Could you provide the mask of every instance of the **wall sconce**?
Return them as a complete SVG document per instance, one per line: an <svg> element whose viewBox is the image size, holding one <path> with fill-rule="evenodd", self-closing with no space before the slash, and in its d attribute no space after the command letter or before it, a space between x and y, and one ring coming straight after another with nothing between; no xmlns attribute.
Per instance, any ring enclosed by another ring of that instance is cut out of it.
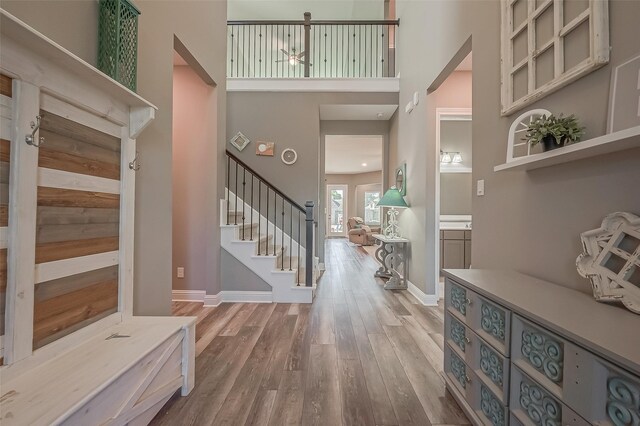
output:
<svg viewBox="0 0 640 426"><path fill-rule="evenodd" d="M458 164L462 162L462 157L460 153L461 152L445 152L441 151L440 154L440 160L441 164Z"/></svg>

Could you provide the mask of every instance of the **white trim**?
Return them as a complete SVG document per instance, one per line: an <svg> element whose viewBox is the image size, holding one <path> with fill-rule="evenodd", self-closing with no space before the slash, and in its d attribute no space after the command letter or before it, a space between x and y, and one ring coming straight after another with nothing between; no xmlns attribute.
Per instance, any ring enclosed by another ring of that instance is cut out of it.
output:
<svg viewBox="0 0 640 426"><path fill-rule="evenodd" d="M325 204L327 207L327 211L325 215L325 237L348 237L347 225L347 221L351 212L348 211L349 189L349 185L345 184L326 184L325 194L326 196ZM331 194L330 192L330 188L344 189L343 216L343 232L335 232L335 233L331 231L330 216L331 207L330 198Z"/></svg>
<svg viewBox="0 0 640 426"><path fill-rule="evenodd" d="M438 295L427 295L420 289L409 281L407 281L408 287L408 291L424 306L437 306L439 298Z"/></svg>
<svg viewBox="0 0 640 426"><path fill-rule="evenodd" d="M249 303L273 303L273 297L271 291L222 291L217 295L222 297L222 302Z"/></svg>
<svg viewBox="0 0 640 426"><path fill-rule="evenodd" d="M90 191L114 194L120 194L120 181L117 180L58 170L48 168L38 167L38 186L56 188L84 191Z"/></svg>
<svg viewBox="0 0 640 426"><path fill-rule="evenodd" d="M319 262L318 265L318 269L321 271L326 271L325 263L323 262Z"/></svg>
<svg viewBox="0 0 640 426"><path fill-rule="evenodd" d="M119 251L114 251L79 257L37 264L34 269L35 277L35 283L40 283L64 277L78 274L114 265L118 265L119 255Z"/></svg>
<svg viewBox="0 0 640 426"><path fill-rule="evenodd" d="M6 249L8 246L8 236L9 234L8 227L0 227L0 249Z"/></svg>
<svg viewBox="0 0 640 426"><path fill-rule="evenodd" d="M392 92L396 93L400 90L399 78L294 78L227 78L227 92L234 92L251 91L260 92Z"/></svg>
<svg viewBox="0 0 640 426"><path fill-rule="evenodd" d="M204 300L204 306L207 307L216 307L220 305L223 301L223 297L220 293L219 294L213 295L205 295Z"/></svg>
<svg viewBox="0 0 640 426"><path fill-rule="evenodd" d="M184 302L199 302L203 303L205 301L206 293L204 290L172 290L172 301L179 302L177 301Z"/></svg>

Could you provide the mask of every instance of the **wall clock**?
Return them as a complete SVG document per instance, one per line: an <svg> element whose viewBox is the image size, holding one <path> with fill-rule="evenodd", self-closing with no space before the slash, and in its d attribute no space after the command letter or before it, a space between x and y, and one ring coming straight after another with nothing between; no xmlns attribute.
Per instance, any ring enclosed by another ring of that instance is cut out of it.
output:
<svg viewBox="0 0 640 426"><path fill-rule="evenodd" d="M297 153L294 149L290 148L286 148L286 149L282 151L281 158L284 163L288 165L290 165L294 164L297 160Z"/></svg>
<svg viewBox="0 0 640 426"><path fill-rule="evenodd" d="M238 151L242 151L250 142L250 140L244 136L241 132L239 132L230 140L230 144L234 146Z"/></svg>

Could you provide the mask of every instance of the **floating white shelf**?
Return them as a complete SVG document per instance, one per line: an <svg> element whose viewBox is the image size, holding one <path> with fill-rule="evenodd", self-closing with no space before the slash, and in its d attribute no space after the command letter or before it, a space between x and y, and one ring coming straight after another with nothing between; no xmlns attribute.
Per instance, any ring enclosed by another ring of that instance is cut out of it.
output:
<svg viewBox="0 0 640 426"><path fill-rule="evenodd" d="M543 153L535 154L520 158L514 160L494 167L494 172L504 171L531 170L555 165L588 158L624 150L640 147L640 126L636 126L631 128L615 132Z"/></svg>

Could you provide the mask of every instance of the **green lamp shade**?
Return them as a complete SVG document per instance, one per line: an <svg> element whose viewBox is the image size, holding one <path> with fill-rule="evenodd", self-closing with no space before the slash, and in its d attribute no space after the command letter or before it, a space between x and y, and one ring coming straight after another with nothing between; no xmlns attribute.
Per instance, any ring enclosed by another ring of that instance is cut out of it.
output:
<svg viewBox="0 0 640 426"><path fill-rule="evenodd" d="M410 207L406 203L403 197L396 187L394 186L385 192L385 193L376 206L384 207L388 207L405 208Z"/></svg>

